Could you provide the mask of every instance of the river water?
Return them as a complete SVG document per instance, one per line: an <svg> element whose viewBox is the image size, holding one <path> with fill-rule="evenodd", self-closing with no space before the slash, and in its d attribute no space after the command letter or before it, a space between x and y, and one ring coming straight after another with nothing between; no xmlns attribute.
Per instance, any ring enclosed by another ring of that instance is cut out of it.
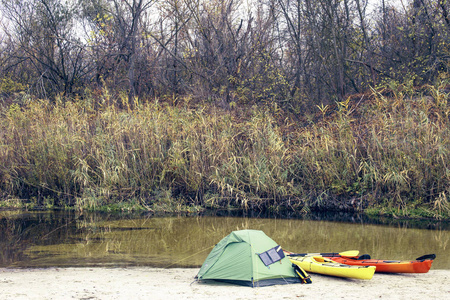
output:
<svg viewBox="0 0 450 300"><path fill-rule="evenodd" d="M217 242L234 230L251 229L262 230L285 249L296 253L313 252L339 252L349 250L359 250L361 254L369 253L373 258L403 260L410 260L426 254L437 254L432 269L450 269L450 224L445 222L425 221L421 222L388 220L383 222L353 216L342 218L338 216L294 218L290 219L223 215L203 216L166 216L95 214L68 212L36 212L0 211L0 267L46 267L109 266L113 267L126 266L146 266L170 268L175 267L199 267Z"/></svg>

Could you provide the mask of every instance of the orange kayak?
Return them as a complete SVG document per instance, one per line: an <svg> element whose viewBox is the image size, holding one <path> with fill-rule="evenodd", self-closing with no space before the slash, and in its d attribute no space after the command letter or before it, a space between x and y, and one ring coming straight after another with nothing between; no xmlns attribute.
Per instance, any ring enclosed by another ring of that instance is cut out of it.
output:
<svg viewBox="0 0 450 300"><path fill-rule="evenodd" d="M328 258L336 262L350 265L369 266L376 266L376 272L393 273L426 273L430 270L432 263L436 256L432 254L422 256L414 260L409 261L391 260L371 259L369 255L366 254L361 256L347 257L343 256L329 257Z"/></svg>

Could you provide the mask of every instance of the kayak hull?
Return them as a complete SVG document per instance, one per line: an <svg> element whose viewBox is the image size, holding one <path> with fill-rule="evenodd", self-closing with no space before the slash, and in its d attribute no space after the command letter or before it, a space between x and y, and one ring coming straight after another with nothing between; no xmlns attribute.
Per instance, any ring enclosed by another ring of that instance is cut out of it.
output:
<svg viewBox="0 0 450 300"><path fill-rule="evenodd" d="M361 279L367 280L372 278L375 271L375 267L371 266L355 266L338 263L333 261L328 258L323 257L319 256L289 256L290 261L294 264L297 265L303 269L308 272L321 274L326 275L346 278Z"/></svg>
<svg viewBox="0 0 450 300"><path fill-rule="evenodd" d="M356 266L376 266L376 272L385 273L426 273L430 270L433 260L428 259L424 260L400 261L390 260L370 259L358 260L358 257L329 257L329 259L339 263Z"/></svg>

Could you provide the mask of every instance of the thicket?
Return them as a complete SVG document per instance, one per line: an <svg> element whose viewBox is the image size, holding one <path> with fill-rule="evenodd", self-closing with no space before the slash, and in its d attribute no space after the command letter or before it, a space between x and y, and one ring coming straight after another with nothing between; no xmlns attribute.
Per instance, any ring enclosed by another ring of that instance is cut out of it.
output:
<svg viewBox="0 0 450 300"><path fill-rule="evenodd" d="M312 209L330 209L360 210L377 208L386 213L407 214L420 211L421 216L449 217L450 173L450 107L443 82L418 91L408 84L397 84L337 103L335 107L321 106L316 116L300 123L274 107L250 107L245 114L240 110L224 110L213 106L191 107L188 98L176 105L156 100L136 104L135 109L118 109L105 90L101 101L86 99L31 100L25 94L12 105L2 107L0 123L0 190L4 205L36 207L74 207L78 209L98 209L106 205L127 209L139 207L152 210L165 209L201 209L207 207L236 207L242 209L288 209L307 212ZM126 107L126 95L121 105Z"/></svg>
<svg viewBox="0 0 450 300"><path fill-rule="evenodd" d="M126 95L130 106L134 105L136 96L140 102L153 97L173 99L192 96L192 101L206 101L223 108L274 103L286 110L301 115L318 105L345 101L348 95L364 92L385 82L411 80L418 86L432 83L441 73L449 72L450 44L450 2L446 0L369 1L365 0L107 0L24 0L18 1L0 0L0 93L5 96L22 90L38 98L55 99L59 95L86 98L92 90L100 93L105 87L116 97Z"/></svg>

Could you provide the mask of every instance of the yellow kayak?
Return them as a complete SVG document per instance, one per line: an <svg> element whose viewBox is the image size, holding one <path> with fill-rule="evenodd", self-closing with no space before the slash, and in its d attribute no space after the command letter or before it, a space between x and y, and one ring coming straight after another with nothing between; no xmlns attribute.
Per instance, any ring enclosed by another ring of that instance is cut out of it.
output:
<svg viewBox="0 0 450 300"><path fill-rule="evenodd" d="M373 277L376 267L372 266L361 266L347 265L335 262L330 259L324 257L318 256L289 256L290 261L294 264L297 265L303 269L308 272L316 273L326 275L341 277L359 279L370 279Z"/></svg>

